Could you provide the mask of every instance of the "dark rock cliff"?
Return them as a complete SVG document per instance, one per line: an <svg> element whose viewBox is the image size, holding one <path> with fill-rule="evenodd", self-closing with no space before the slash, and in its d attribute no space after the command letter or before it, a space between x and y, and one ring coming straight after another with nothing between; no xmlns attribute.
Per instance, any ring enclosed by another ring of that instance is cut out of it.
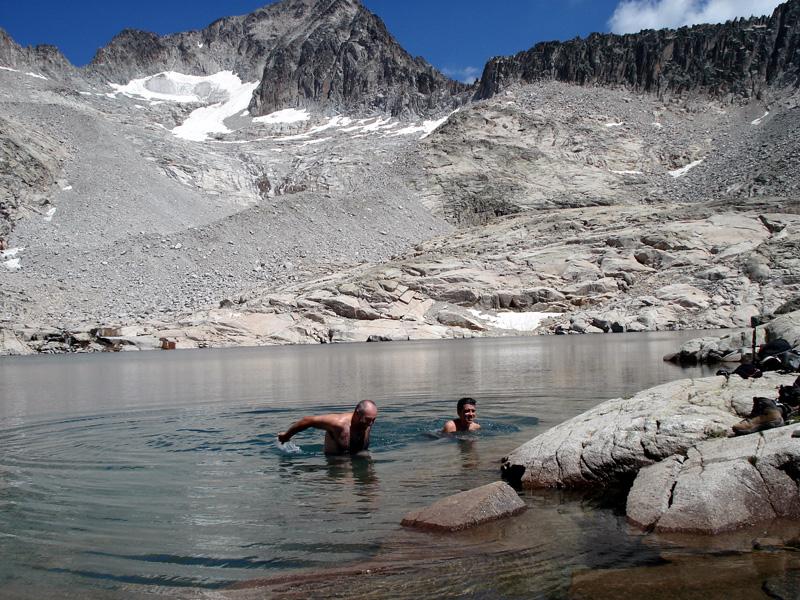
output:
<svg viewBox="0 0 800 600"><path fill-rule="evenodd" d="M202 30L161 36L137 30L125 30L99 51L89 66L89 71L107 79L122 81L170 70L197 75L208 75L223 70L235 71L245 81L261 81L250 108L256 116L287 107L314 105L321 107L374 109L398 114L406 112L421 114L440 112L456 103L454 96L465 96L467 87L445 77L422 59L410 57L391 36L380 19L364 8L359 0L285 0L246 15L221 19Z"/></svg>
<svg viewBox="0 0 800 600"><path fill-rule="evenodd" d="M392 37L381 20L364 8L358 0L318 0L313 7L311 17L306 27L290 31L269 54L251 109L253 114L265 114L287 106L331 104L341 107L375 109L398 115L404 113L427 114L457 104L457 96L466 92L467 86L448 79L421 58L412 58Z"/></svg>
<svg viewBox="0 0 800 600"><path fill-rule="evenodd" d="M310 0L288 0L267 6L247 15L221 18L204 29L159 36L153 33L130 29L123 30L106 46L99 50L87 69L108 79L123 81L171 70L194 75L209 75L224 70L235 71L243 80L254 81L260 77L268 53L286 31L304 26L303 20L309 9Z"/></svg>
<svg viewBox="0 0 800 600"><path fill-rule="evenodd" d="M73 74L77 71L54 45L39 45L32 47L21 47L0 27L0 67L35 69L38 73L57 78Z"/></svg>
<svg viewBox="0 0 800 600"><path fill-rule="evenodd" d="M476 99L489 98L513 83L528 83L540 80L555 80L582 85L623 86L637 91L664 94L699 91L717 95L731 94L757 97L766 86L775 85L797 86L800 63L800 0L791 0L776 8L772 16L737 20L718 25L701 25L673 30L648 30L629 35L593 34L584 39L541 43L512 57L497 57L487 63L475 95Z"/></svg>

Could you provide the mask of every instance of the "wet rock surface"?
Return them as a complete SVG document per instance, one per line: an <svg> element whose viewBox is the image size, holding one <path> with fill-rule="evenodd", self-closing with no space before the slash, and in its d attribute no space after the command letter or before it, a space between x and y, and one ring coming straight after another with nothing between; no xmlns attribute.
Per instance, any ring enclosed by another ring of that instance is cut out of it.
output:
<svg viewBox="0 0 800 600"><path fill-rule="evenodd" d="M407 514L402 521L403 526L432 531L454 532L518 514L527 508L525 503L509 485L503 482L495 482L474 489L465 491L440 500L428 507Z"/></svg>
<svg viewBox="0 0 800 600"><path fill-rule="evenodd" d="M643 467L668 459L674 455L684 455L701 441L730 436L732 426L750 413L754 396L775 396L778 385L790 385L795 377L767 372L762 378L746 380L736 377L726 378L722 376L672 382L640 392L631 398L609 400L584 413L556 426L515 450L503 459L502 471L507 480L529 488L562 487L566 488L601 487L630 482Z"/></svg>

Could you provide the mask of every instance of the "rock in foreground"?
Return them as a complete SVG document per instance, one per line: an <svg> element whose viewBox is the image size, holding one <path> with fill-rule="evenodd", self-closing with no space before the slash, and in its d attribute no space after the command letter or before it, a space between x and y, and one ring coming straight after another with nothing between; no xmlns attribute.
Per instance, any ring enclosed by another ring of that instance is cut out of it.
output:
<svg viewBox="0 0 800 600"><path fill-rule="evenodd" d="M518 514L526 509L526 505L513 488L503 482L495 482L441 499L430 506L407 514L402 521L403 526L436 531L453 532Z"/></svg>
<svg viewBox="0 0 800 600"><path fill-rule="evenodd" d="M800 518L800 496L797 491L800 480L800 439L790 437L794 427L786 426L754 435L705 442L689 450L687 457L675 456L640 471L628 496L627 511L629 520L637 526L662 532L714 534L781 517L795 519Z"/></svg>
<svg viewBox="0 0 800 600"><path fill-rule="evenodd" d="M778 384L790 385L793 380L793 376L768 373L760 379L749 379L714 377L675 381L640 392L632 398L610 400L547 431L515 450L503 460L503 476L513 484L519 483L527 488L604 486L631 480L641 468L677 454L685 454L689 448L709 438L727 437L732 426L751 411L753 396L775 397Z"/></svg>

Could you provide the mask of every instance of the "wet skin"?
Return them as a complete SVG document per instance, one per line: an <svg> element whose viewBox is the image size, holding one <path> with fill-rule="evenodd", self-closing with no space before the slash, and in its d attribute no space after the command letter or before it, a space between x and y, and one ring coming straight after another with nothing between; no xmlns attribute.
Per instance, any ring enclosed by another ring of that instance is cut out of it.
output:
<svg viewBox="0 0 800 600"><path fill-rule="evenodd" d="M369 445L371 428L377 416L377 407L373 404L369 404L362 413L356 410L351 413L342 413L303 417L284 432L277 437L281 443L286 443L294 434L309 428L320 429L326 431L324 448L325 454L355 454L368 449Z"/></svg>

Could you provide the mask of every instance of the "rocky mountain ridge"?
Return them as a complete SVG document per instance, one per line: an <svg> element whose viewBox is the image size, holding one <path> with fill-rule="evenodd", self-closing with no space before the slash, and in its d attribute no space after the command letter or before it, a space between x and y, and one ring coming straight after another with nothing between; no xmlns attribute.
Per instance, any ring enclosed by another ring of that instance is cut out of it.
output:
<svg viewBox="0 0 800 600"><path fill-rule="evenodd" d="M174 71L192 75L208 75L227 70L237 73L243 81L260 81L249 108L252 116L264 115L286 107L314 107L332 111L363 112L385 112L394 115L434 115L453 108L466 100L467 86L448 79L421 58L413 58L396 42L380 19L356 0L285 0L264 7L247 15L219 19L204 29L161 36L143 31L128 29L121 32L97 52L83 74L99 81L122 82L166 71Z"/></svg>
<svg viewBox="0 0 800 600"><path fill-rule="evenodd" d="M776 8L771 17L740 19L717 25L700 25L672 30L647 30L634 34L619 35L598 33L564 42L544 42L511 57L496 57L486 64L475 95L479 99L489 98L514 83L530 83L542 80L554 80L585 86L619 86L637 92L653 93L660 97L688 92L698 92L720 97L728 96L759 97L768 86L797 86L800 80L800 1L790 0Z"/></svg>
<svg viewBox="0 0 800 600"><path fill-rule="evenodd" d="M180 347L268 344L736 327L800 295L798 197L800 97L795 89L775 85L762 89L761 98L723 99L700 94L664 97L614 87L584 87L549 80L513 84L438 121L411 119L412 96L423 104L442 89L424 86L421 94L398 82L400 118L335 97L351 114L332 114L322 105L292 96L262 120L249 113L244 101L198 137L184 138L181 130L220 111L234 93L221 87L188 102L165 93L183 84L170 73L110 91L105 78L43 74L30 51L6 43L7 66L0 70L0 197L4 214L0 263L0 352L154 348L164 339ZM403 69L382 82L370 77L396 51L385 45L381 51L342 40L370 38L382 25L363 16L356 1L322 2L291 0L270 9L298 8L283 21L305 19L316 5L332 9L313 16L316 29L278 33L273 26L264 36L281 37L281 79L315 93L316 77L340 77L327 93L362 76L370 93L403 79ZM336 75L341 65L371 65L354 79ZM349 53L310 52L326 42L357 53L352 64ZM152 64L168 69L171 50ZM219 86L202 77L194 87ZM236 29L222 20L218 31Z"/></svg>

